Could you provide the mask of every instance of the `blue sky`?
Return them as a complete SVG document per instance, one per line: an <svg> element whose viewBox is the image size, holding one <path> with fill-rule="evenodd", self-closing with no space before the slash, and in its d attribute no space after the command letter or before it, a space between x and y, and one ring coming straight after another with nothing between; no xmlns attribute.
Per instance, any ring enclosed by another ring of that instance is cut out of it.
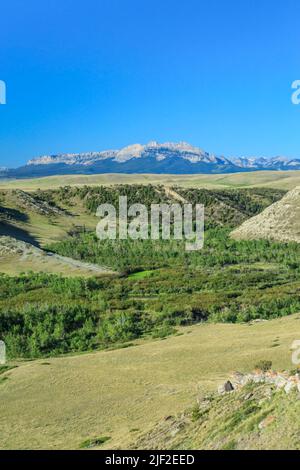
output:
<svg viewBox="0 0 300 470"><path fill-rule="evenodd" d="M1 4L0 55L0 80L5 80L7 87L7 105L0 105L0 165L17 166L34 156L67 152L93 151L124 146L136 142L145 143L150 140L167 141L187 141L206 150L227 156L240 155L284 155L300 158L299 132L300 126L300 107L291 104L291 83L300 77L300 55L299 0L89 0L82 1L70 0L11 0Z"/></svg>

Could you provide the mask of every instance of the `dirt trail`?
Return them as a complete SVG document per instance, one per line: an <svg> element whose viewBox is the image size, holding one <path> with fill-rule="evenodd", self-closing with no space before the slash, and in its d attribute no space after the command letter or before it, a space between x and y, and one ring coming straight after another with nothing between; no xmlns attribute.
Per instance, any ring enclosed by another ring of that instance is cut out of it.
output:
<svg viewBox="0 0 300 470"><path fill-rule="evenodd" d="M171 197L179 202L184 203L188 203L188 202L184 197L179 194L172 188L168 186L164 186L165 192L165 194L169 197Z"/></svg>

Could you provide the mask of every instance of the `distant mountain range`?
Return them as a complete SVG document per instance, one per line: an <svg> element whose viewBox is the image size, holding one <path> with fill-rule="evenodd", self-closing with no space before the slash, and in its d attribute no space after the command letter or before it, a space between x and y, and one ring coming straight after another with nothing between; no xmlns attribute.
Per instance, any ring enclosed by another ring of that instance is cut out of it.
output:
<svg viewBox="0 0 300 470"><path fill-rule="evenodd" d="M0 168L0 178L20 178L70 174L128 173L185 174L214 174L266 170L300 170L300 159L288 159L284 157L268 158L261 157L245 158L227 158L206 152L199 148L184 142L176 143L169 142L160 144L154 141L144 145L136 144L117 150L110 150L97 152L43 156L29 161L26 165L15 169Z"/></svg>

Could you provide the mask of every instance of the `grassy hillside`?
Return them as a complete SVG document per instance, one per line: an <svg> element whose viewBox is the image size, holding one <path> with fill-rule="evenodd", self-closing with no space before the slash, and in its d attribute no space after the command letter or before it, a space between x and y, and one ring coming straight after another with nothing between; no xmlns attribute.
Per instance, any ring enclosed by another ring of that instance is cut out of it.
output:
<svg viewBox="0 0 300 470"><path fill-rule="evenodd" d="M20 190L0 191L0 272L12 275L30 271L62 274L69 276L87 276L101 274L100 266L88 266L87 264L47 253L41 249L47 244L65 238L68 233L78 229L77 224L93 229L96 223L95 218L82 209L79 202L72 212L67 210L53 199L44 197L38 192L30 194Z"/></svg>
<svg viewBox="0 0 300 470"><path fill-rule="evenodd" d="M63 276L78 277L84 277L114 274L113 271L103 266L95 265L91 263L87 263L51 253L45 251L32 245L8 236L0 236L0 272L10 275L20 275L26 272L42 272L48 274L58 274Z"/></svg>
<svg viewBox="0 0 300 470"><path fill-rule="evenodd" d="M292 241L300 243L300 186L288 192L282 199L268 207L256 216L247 220L239 227L232 232L232 237L236 239L266 239L287 242Z"/></svg>
<svg viewBox="0 0 300 470"><path fill-rule="evenodd" d="M140 436L149 431L166 416L174 416L186 408L194 406L196 398L216 389L227 377L232 370L250 371L260 359L272 360L275 369L288 369L292 366L290 348L293 341L298 338L300 320L298 314L289 317L253 324L202 324L182 329L181 335L162 340L141 342L129 348L70 357L53 358L21 363L16 368L4 373L0 384L1 448L79 448L85 440L111 437L101 448L127 448L134 445ZM197 434L194 438L197 443Z"/></svg>
<svg viewBox="0 0 300 470"><path fill-rule="evenodd" d="M50 271L50 263L68 262L70 269L79 268L83 274L94 269L95 274L107 274L100 266L106 266L120 274L102 279L67 281L59 277L29 274L14 278L1 277L0 302L0 333L7 344L10 357L40 357L107 347L142 337L165 337L175 332L178 326L204 321L240 322L260 318L268 319L291 314L300 310L299 284L300 245L288 244L284 245L268 242L237 242L229 238L231 227L261 210L282 195L280 190L253 189L212 191L176 188L171 195L194 202L204 202L207 209L205 244L201 251L187 252L182 241L155 241L149 240L99 241L92 232L74 230L65 240L48 246L54 253L44 253L40 249L20 242L11 248L8 238L3 238L0 271L12 267L16 271L19 263L9 264L11 254L18 256L24 269L28 263L37 270ZM8 195L18 197L17 204L25 206L26 214L37 213L51 224L55 217L68 217L74 206L88 216L94 213L101 202L117 202L119 194L127 194L129 202L142 201L149 206L152 201L166 201L170 196L163 187L145 186L119 186L111 188L63 188L59 190ZM8 210L14 215L20 205ZM85 262L95 266L81 265ZM3 205L5 217L7 207Z"/></svg>
<svg viewBox="0 0 300 470"><path fill-rule="evenodd" d="M27 191L33 191L39 189L54 189L66 185L75 186L90 185L88 186L101 185L130 184L160 184L172 186L176 185L186 187L214 189L218 188L263 187L268 187L288 190L300 185L300 171L261 171L257 172L240 173L217 175L156 175L151 174L133 175L122 174L84 175L74 175L56 176L32 179L18 180L0 180L0 189L21 189Z"/></svg>
<svg viewBox="0 0 300 470"><path fill-rule="evenodd" d="M275 369L290 368L291 343L298 338L300 302L300 245L293 243L275 243L271 241L234 240L229 237L232 229L282 198L284 190L264 188L201 189L140 184L133 186L70 187L26 192L12 189L0 191L0 271L15 276L0 275L0 337L6 341L9 370L0 368L0 448L80 448L90 446L108 448L190 446L206 447L209 440L216 446L243 447L238 435L230 433L228 442L216 435L211 437L215 422L218 432L223 430L219 417L219 402L213 402L207 430L203 431L192 410L185 412L188 423L174 441L168 437L178 422L177 414L194 405L196 398L212 391L227 378L231 370L250 371L259 360L272 360ZM100 241L93 236L97 220L94 213L101 202L117 203L120 194L128 196L129 203L142 202L149 206L153 202L184 201L204 203L206 207L206 229L204 250L187 253L181 241ZM92 277L83 262L99 266L108 266L115 274ZM238 404L223 402L229 409L223 423L230 423L230 414L239 413ZM61 264L68 262L67 277L50 274L62 270ZM297 408L287 408L283 407L289 417L297 412ZM166 438L156 439L162 424ZM45 272L20 274L21 266L25 272L30 269Z"/></svg>
<svg viewBox="0 0 300 470"><path fill-rule="evenodd" d="M14 249L7 252L2 248L8 238L2 239L0 254L0 271L9 274L17 274L31 270L58 273L72 275L96 273L97 268L79 265L85 260L77 256L80 245L79 234L85 237L85 233L94 233L98 220L95 215L99 204L109 202L117 205L119 195L127 195L129 204L136 202L143 202L149 207L152 202L178 202L179 193L163 186L143 185L119 185L111 187L65 187L54 190L49 190L26 192L19 189L0 191L0 235L16 239ZM283 196L284 191L278 190L270 190L253 189L233 191L182 190L183 195L188 201L206 203L206 220L208 226L211 220L220 225L231 223L232 226L236 226ZM19 242L24 242L39 248L44 248L48 246L57 247L57 243L69 243L70 248L63 254L61 249L57 249L58 253L79 260L75 263L55 256L50 257L33 248L27 249ZM105 262L97 259L93 261L86 259L85 261L97 263L106 266ZM70 245L69 240L75 245L75 249Z"/></svg>
<svg viewBox="0 0 300 470"><path fill-rule="evenodd" d="M63 239L70 232L80 228L95 229L96 217L84 209L80 200L67 201L67 207L63 201L57 201L54 193L52 197L43 192L36 192L32 194L23 191L19 190L0 191L0 235L8 235L32 244L43 247L47 243Z"/></svg>
<svg viewBox="0 0 300 470"><path fill-rule="evenodd" d="M252 382L234 392L221 396L216 393L204 394L200 395L195 405L177 416L170 416L155 426L151 431L140 437L132 447L142 449L174 449L237 450L300 450L299 432L300 418L300 410L299 393L296 388L288 396L283 389L279 390L272 384L257 384Z"/></svg>

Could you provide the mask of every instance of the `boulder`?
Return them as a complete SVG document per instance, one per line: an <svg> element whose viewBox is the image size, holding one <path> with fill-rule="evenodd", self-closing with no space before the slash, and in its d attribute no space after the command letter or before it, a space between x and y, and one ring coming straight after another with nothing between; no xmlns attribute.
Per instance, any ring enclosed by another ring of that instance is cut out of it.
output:
<svg viewBox="0 0 300 470"><path fill-rule="evenodd" d="M265 382L265 377L263 373L261 372L257 373L256 373L252 375L252 379L254 383L261 383Z"/></svg>
<svg viewBox="0 0 300 470"><path fill-rule="evenodd" d="M286 394L289 394L295 387L296 389L296 383L293 381L289 380L286 384L284 388L284 392L285 390Z"/></svg>
<svg viewBox="0 0 300 470"><path fill-rule="evenodd" d="M231 392L234 390L234 387L230 381L228 381L224 383L225 384L219 386L218 389L218 393L221 395L226 393Z"/></svg>
<svg viewBox="0 0 300 470"><path fill-rule="evenodd" d="M287 383L287 379L285 377L278 375L274 381L274 383L277 388L277 389L281 389L285 387Z"/></svg>
<svg viewBox="0 0 300 470"><path fill-rule="evenodd" d="M230 379L232 384L234 388L235 389L243 387L249 381L248 376L240 372L234 372L233 374L232 372Z"/></svg>

